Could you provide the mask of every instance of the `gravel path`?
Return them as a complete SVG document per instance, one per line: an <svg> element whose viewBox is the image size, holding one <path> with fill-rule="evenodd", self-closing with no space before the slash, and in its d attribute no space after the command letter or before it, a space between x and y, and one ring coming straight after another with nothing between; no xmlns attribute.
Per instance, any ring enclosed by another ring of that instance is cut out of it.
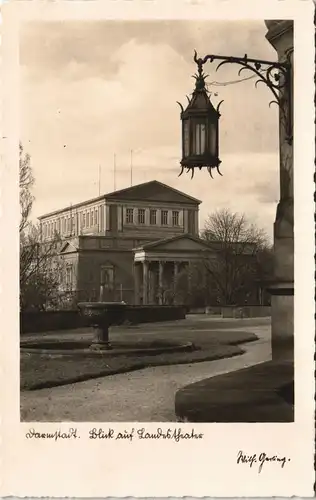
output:
<svg viewBox="0 0 316 500"><path fill-rule="evenodd" d="M271 359L270 326L266 325L245 327L241 329L251 331L258 336L260 340L243 345L247 353L234 358L191 364L153 367L133 372L105 377L75 384L37 391L21 392L21 420L26 421L77 421L124 422L128 421L149 422L176 421L174 410L174 400L176 391L185 385L196 382L202 379L236 370Z"/></svg>

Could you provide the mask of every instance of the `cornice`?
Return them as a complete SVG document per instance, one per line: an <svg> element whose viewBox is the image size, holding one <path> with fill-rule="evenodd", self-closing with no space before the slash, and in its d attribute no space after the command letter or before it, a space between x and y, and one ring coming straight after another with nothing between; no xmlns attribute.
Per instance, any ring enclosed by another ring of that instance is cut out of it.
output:
<svg viewBox="0 0 316 500"><path fill-rule="evenodd" d="M278 38L286 32L293 31L293 20L265 20L265 23L268 29L268 31L266 35L267 40L271 43L276 39Z"/></svg>

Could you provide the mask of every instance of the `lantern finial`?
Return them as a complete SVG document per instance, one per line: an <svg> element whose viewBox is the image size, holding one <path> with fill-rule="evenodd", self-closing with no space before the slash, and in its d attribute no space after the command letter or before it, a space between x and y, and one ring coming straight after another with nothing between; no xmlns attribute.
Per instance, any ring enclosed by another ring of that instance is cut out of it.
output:
<svg viewBox="0 0 316 500"><path fill-rule="evenodd" d="M195 49L194 54L194 60L196 63L198 68L197 73L192 77L194 77L196 81L195 86L195 90L198 91L206 90L205 80L206 76L203 71L203 62L201 58L197 58L197 53Z"/></svg>

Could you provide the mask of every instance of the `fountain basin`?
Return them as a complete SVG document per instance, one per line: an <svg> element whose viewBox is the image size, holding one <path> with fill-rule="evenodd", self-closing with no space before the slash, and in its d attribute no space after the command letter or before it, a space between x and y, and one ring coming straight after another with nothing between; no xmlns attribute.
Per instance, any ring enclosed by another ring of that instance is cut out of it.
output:
<svg viewBox="0 0 316 500"><path fill-rule="evenodd" d="M28 355L40 355L50 357L74 357L82 356L87 357L100 356L141 356L153 356L169 352L189 352L198 349L195 345L190 342L182 343L178 343L170 341L157 341L143 340L138 342L134 340L126 341L116 341L111 344L111 349L91 349L91 343L87 340L70 341L64 340L57 341L41 340L39 341L27 341L21 343L21 353Z"/></svg>
<svg viewBox="0 0 316 500"><path fill-rule="evenodd" d="M121 324L124 320L124 313L127 305L123 302L79 302L77 305L81 315L87 319L89 326L92 326L95 330L94 340L90 347L92 349L100 350L101 349L111 349L111 345L109 341L109 327L114 324Z"/></svg>

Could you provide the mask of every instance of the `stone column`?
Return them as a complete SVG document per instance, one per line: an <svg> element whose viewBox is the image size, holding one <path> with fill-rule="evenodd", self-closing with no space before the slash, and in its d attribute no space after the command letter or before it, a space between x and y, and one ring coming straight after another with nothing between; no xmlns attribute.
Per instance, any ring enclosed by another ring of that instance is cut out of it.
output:
<svg viewBox="0 0 316 500"><path fill-rule="evenodd" d="M175 261L174 262L174 286L175 288L177 278L179 271L179 262Z"/></svg>
<svg viewBox="0 0 316 500"><path fill-rule="evenodd" d="M173 303L176 304L176 297L177 283L177 279L179 271L179 262L175 261L174 262L174 268L173 285L173 292L174 296Z"/></svg>
<svg viewBox="0 0 316 500"><path fill-rule="evenodd" d="M276 360L293 361L294 357L294 243L293 220L293 155L292 144L287 141L288 132L286 125L291 117L289 111L289 105L293 103L293 93L286 90L283 94L286 116L280 108L280 196L274 226L274 282L269 290L271 294L272 318L272 357ZM266 37L276 51L280 61L284 60L287 51L293 48L293 21L266 21L268 32ZM293 85L293 70L290 81ZM293 64L293 57L291 63Z"/></svg>
<svg viewBox="0 0 316 500"><path fill-rule="evenodd" d="M144 305L148 304L148 261L143 261L143 303Z"/></svg>
<svg viewBox="0 0 316 500"><path fill-rule="evenodd" d="M174 262L174 274L175 278L177 277L179 269L179 262L175 261Z"/></svg>
<svg viewBox="0 0 316 500"><path fill-rule="evenodd" d="M161 305L163 302L163 295L162 297L163 291L163 279L164 263L163 261L159 261L159 298L159 304Z"/></svg>
<svg viewBox="0 0 316 500"><path fill-rule="evenodd" d="M140 266L139 264L135 262L134 265L134 299L135 305L139 305L140 303Z"/></svg>
<svg viewBox="0 0 316 500"><path fill-rule="evenodd" d="M148 302L149 304L153 304L155 301L155 272L153 268L155 263L154 262L150 262L149 264L148 275Z"/></svg>

